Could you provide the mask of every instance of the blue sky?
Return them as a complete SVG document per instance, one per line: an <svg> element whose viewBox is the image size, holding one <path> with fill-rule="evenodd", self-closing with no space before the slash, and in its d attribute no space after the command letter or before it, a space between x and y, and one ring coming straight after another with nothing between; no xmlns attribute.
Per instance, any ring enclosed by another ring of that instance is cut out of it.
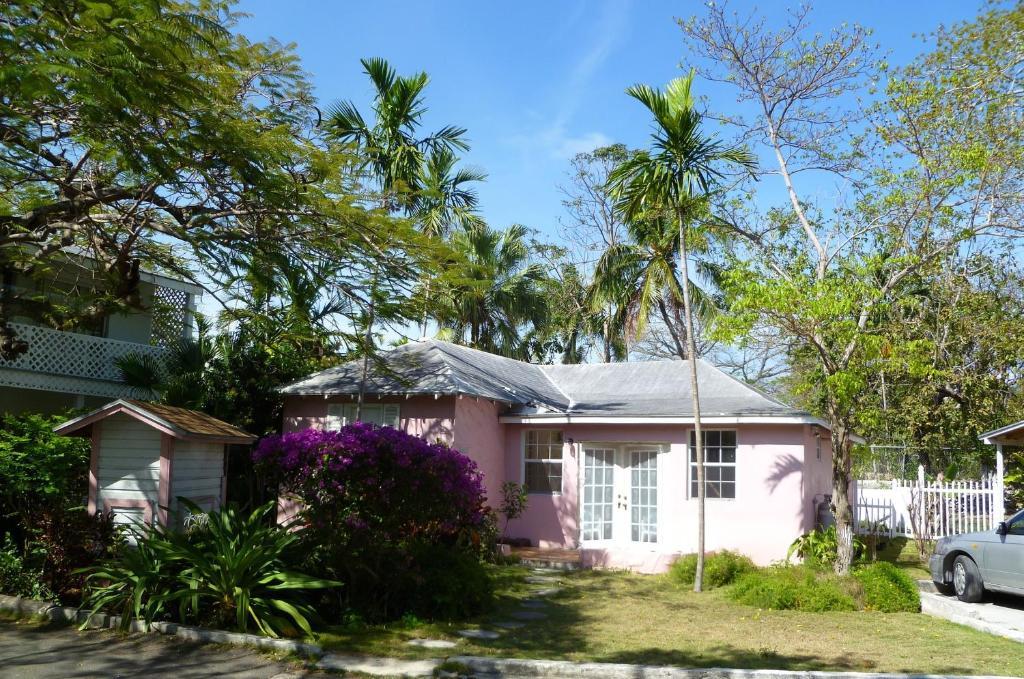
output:
<svg viewBox="0 0 1024 679"><path fill-rule="evenodd" d="M361 57L384 56L401 74L425 69L433 79L426 93L430 111L424 126L427 131L448 123L468 127L472 148L464 160L487 171L490 179L479 188L483 215L496 228L518 222L553 236L562 212L559 184L564 183L570 155L612 142L642 147L650 130L643 108L624 94L624 88L639 81L658 86L681 74L687 57L675 17L701 12L701 2L652 0L440 1L372 2L244 0L237 8L250 14L238 28L251 38L293 42L324 103L351 98L366 112L371 90L358 62ZM981 4L970 0L819 2L811 17L815 28L824 31L844 21L869 26L894 65L905 63L927 47L917 35L975 15ZM698 92L710 95L712 108L728 113L737 106L725 90L698 83ZM756 2L771 17L796 3ZM755 2L731 2L739 12L748 11Z"/></svg>

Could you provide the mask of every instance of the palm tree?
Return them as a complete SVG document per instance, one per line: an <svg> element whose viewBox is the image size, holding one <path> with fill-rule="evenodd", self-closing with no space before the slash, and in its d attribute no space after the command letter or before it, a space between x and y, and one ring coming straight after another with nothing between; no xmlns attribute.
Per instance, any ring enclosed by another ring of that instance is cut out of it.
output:
<svg viewBox="0 0 1024 679"><path fill-rule="evenodd" d="M675 228L679 234L679 271L682 281L689 281L687 232L694 215L702 211L710 194L723 176L722 166L754 167L754 159L746 151L728 147L701 131L702 115L695 109L691 89L693 72L670 82L664 92L646 85L634 85L626 92L644 105L653 116L655 122L650 151L641 151L628 158L611 173L610 181L617 209L628 222L642 222L665 212L675 219ZM684 314L686 351L689 361L694 421L698 495L698 557L694 589L701 592L704 562L705 524L705 503L704 458L698 388L691 285L680 285Z"/></svg>
<svg viewBox="0 0 1024 679"><path fill-rule="evenodd" d="M493 230L484 224L454 232L451 241L452 249L463 259L453 269L454 275L446 280L438 297L437 314L439 323L448 335L473 347L502 355L518 358L527 358L528 348L521 338L523 325L536 327L544 322L546 306L541 286L546 276L540 264L529 262L531 251L525 226L514 225L503 231Z"/></svg>
<svg viewBox="0 0 1024 679"><path fill-rule="evenodd" d="M356 106L350 101L339 102L329 110L326 125L331 134L341 141L354 144L363 159L364 168L368 169L382 192L381 206L389 212L412 209L415 199L415 191L420 188L420 179L427 153L468 151L464 128L446 126L427 136L416 136L421 119L427 110L423 100L423 93L429 81L428 74L421 72L408 76L398 76L386 60L378 58L360 60L375 90L371 107L375 117L373 125L368 125Z"/></svg>
<svg viewBox="0 0 1024 679"><path fill-rule="evenodd" d="M685 361L691 355L687 347L685 325L679 317L683 304L683 287L679 264L680 234L674 219L661 214L641 221L625 224L629 240L611 245L602 254L596 265L589 295L591 306L594 310L602 310L610 306L618 310L618 316L613 321L626 328L628 337L635 338L643 334L652 315L657 314L668 330L677 356ZM690 299L697 317L706 324L717 311L713 296L691 280L688 284ZM691 255L708 253L709 241L701 234L690 233L687 239ZM706 273L715 273L701 261L697 265Z"/></svg>
<svg viewBox="0 0 1024 679"><path fill-rule="evenodd" d="M456 168L457 158L450 149L441 149L429 155L419 176L419 187L415 196L413 208L415 218L422 232L431 237L442 238L449 235L455 226L466 228L479 225L483 222L477 213L478 195L470 183L486 181L487 175L483 171L473 168Z"/></svg>
<svg viewBox="0 0 1024 679"><path fill-rule="evenodd" d="M420 175L420 185L413 205L414 217L421 231L430 238L447 238L455 227L471 228L483 225L483 221L476 211L478 206L478 195L470 183L485 181L486 173L474 168L456 168L457 159L454 153L448 149L440 149L430 154ZM421 322L421 336L426 336L432 287L430 278L426 276L422 285L423 307Z"/></svg>
<svg viewBox="0 0 1024 679"><path fill-rule="evenodd" d="M455 150L468 150L464 128L446 126L427 136L417 136L421 119L427 110L422 95L430 79L424 71L408 76L399 76L386 60L379 58L361 59L364 71L374 86L373 104L374 122L370 126L351 101L340 102L329 111L327 129L340 141L352 144L360 151L364 166L379 186L381 208L390 213L401 211L411 214L414 210L422 183L423 168L428 154L454 154ZM362 374L356 407L356 420L361 419L365 384L368 374L377 306L377 275L375 271L370 277L367 306L364 321Z"/></svg>

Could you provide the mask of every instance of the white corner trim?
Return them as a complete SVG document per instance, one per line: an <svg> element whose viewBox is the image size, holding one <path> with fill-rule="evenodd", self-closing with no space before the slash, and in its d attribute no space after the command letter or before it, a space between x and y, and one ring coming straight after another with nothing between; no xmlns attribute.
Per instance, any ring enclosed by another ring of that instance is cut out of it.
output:
<svg viewBox="0 0 1024 679"><path fill-rule="evenodd" d="M522 416L506 415L499 418L500 422L510 424L531 424L535 425L548 424L669 424L690 425L694 424L694 417L663 416L659 417L627 417L578 415L534 416L528 415ZM812 416L770 416L756 415L754 416L701 416L701 423L708 425L769 424L775 425L812 424L831 429L826 421Z"/></svg>

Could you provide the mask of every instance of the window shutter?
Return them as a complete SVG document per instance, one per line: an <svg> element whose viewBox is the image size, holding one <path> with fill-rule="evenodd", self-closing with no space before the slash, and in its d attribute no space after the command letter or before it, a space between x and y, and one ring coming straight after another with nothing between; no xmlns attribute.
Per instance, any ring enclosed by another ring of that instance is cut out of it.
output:
<svg viewBox="0 0 1024 679"><path fill-rule="evenodd" d="M381 425L385 426L389 426L396 429L399 429L400 406L396 404L383 405L383 413Z"/></svg>

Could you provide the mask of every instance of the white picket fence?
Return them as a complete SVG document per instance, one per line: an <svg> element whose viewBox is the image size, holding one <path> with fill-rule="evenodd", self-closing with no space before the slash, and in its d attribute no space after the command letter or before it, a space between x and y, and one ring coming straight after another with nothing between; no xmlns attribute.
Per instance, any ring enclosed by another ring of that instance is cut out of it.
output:
<svg viewBox="0 0 1024 679"><path fill-rule="evenodd" d="M860 480L855 482L855 515L857 530L862 533L874 532L894 536L915 537L915 527L921 536L931 539L968 532L991 530L1003 519L1003 486L1001 477L994 474L979 480L946 481L926 481L923 467L918 467L918 479L882 481Z"/></svg>

